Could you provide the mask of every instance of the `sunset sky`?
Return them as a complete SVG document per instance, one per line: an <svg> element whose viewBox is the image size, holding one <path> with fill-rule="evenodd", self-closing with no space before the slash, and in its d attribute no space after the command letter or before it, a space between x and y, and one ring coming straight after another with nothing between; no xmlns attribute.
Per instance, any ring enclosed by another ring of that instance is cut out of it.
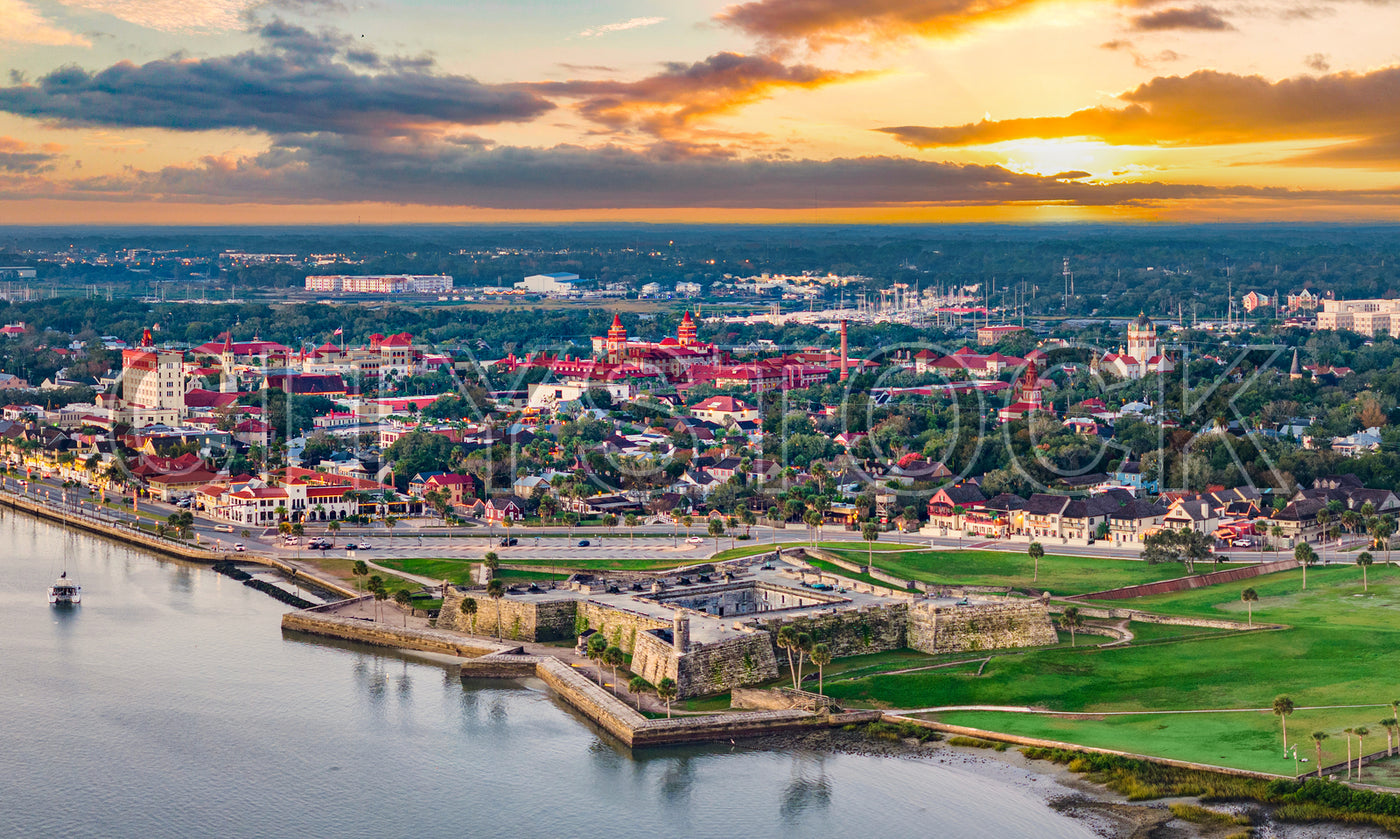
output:
<svg viewBox="0 0 1400 839"><path fill-rule="evenodd" d="M1400 199L1400 0L1197 2L1190 0L670 0L451 2L447 0L0 0L0 223L288 223L460 221L1198 221L1395 219Z"/></svg>

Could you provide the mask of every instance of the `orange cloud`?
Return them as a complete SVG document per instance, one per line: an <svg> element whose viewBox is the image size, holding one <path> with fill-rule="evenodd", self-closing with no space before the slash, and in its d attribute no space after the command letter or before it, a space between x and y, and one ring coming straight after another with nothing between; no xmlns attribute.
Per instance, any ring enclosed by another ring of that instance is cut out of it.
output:
<svg viewBox="0 0 1400 839"><path fill-rule="evenodd" d="M877 41L910 36L943 37L958 35L974 26L1014 17L1045 3L1049 0L753 0L724 8L716 17L719 22L766 40L779 41L805 40L814 46L857 40Z"/></svg>
<svg viewBox="0 0 1400 839"><path fill-rule="evenodd" d="M578 112L589 120L616 132L637 131L671 144L690 145L701 135L695 124L705 119L733 112L745 106L764 99L781 89L812 89L869 75L862 73L843 73L806 65L788 65L770 56L721 52L693 64L670 63L659 73L636 81L578 80L524 85L529 91L546 96L579 99Z"/></svg>
<svg viewBox="0 0 1400 839"><path fill-rule="evenodd" d="M1117 97L1126 104L1125 108L1094 107L1058 117L1036 117L972 123L956 126L900 126L877 129L911 146L922 148L973 146L1020 139L1089 138L1116 145L1199 146L1291 140L1333 139L1352 142L1366 138L1378 140L1396 133L1395 113L1400 106L1400 67L1389 67L1364 74L1340 73L1323 76L1303 76L1272 82L1260 76L1246 76L1203 70L1184 77L1159 77Z"/></svg>

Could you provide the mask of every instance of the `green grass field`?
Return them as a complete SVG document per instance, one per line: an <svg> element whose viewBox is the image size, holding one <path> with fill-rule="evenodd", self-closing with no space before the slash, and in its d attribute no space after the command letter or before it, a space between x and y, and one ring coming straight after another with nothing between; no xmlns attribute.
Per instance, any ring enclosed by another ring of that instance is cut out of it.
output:
<svg viewBox="0 0 1400 839"><path fill-rule="evenodd" d="M1184 576L1185 572L1180 564L1149 565L1140 561L1054 555L1048 554L1040 560L1038 580L1034 580L1034 562L1023 552L976 550L923 550L881 554L878 550L873 557L875 567L897 577L948 585L1032 587L1047 590L1058 596L1070 596ZM831 551L844 559L864 565L868 560L867 551L847 548Z"/></svg>
<svg viewBox="0 0 1400 839"><path fill-rule="evenodd" d="M1286 630L1211 634L1195 628L1142 626L1139 645L1102 649L1053 649L995 658L978 678L967 671L939 670L897 675L878 675L827 684L827 692L849 703L904 709L953 705L1017 705L1080 713L1269 707L1275 695L1289 694L1298 706L1384 705L1400 697L1400 569L1372 567L1370 592L1362 592L1361 572L1354 567L1313 568L1304 593L1301 571L1119 604L1163 613L1245 618L1239 591L1252 586L1261 595L1253 610L1256 621L1290 625ZM938 718L954 723L1133 752L1290 774L1293 760L1282 761L1277 718L1265 712L1066 719L990 712L946 712ZM1346 756L1343 728L1366 724L1384 742L1378 720L1390 715L1385 707L1297 711L1288 723L1304 757L1312 753L1311 731L1325 731L1327 762Z"/></svg>

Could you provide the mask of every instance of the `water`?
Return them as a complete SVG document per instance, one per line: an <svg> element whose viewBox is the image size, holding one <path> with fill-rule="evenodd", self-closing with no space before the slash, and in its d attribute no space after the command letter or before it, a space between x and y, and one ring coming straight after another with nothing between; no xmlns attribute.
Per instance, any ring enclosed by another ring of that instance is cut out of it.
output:
<svg viewBox="0 0 1400 839"><path fill-rule="evenodd" d="M1087 828L1048 809L1041 798L1014 780L928 761L716 746L628 754L562 706L540 684L489 682L464 685L442 662L360 646L283 637L278 625L282 604L204 568L176 563L6 511L0 519L0 837L486 837L829 836L1090 837ZM64 567L83 586L84 604L66 612L46 605L43 590Z"/></svg>

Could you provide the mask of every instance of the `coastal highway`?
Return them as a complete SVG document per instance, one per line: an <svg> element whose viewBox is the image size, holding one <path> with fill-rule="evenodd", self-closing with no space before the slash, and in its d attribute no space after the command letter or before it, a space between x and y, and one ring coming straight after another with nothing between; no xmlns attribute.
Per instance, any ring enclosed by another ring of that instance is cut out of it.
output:
<svg viewBox="0 0 1400 839"><path fill-rule="evenodd" d="M506 529L481 525L445 529L436 518L401 520L391 532L380 523L365 526L347 525L337 534L329 533L322 524L307 524L306 535L324 535L336 542L336 553L345 542L369 542L373 547L365 556L406 557L431 556L477 558L494 549L505 563L515 560L674 559L679 564L703 561L714 553L715 539L707 535L703 517L689 531L700 543L687 543L685 528L668 524L639 525L630 532L623 525L605 532L601 528L511 527L508 536L519 540L516 547L499 547ZM241 541L251 549L287 557L305 547L286 547L274 529L236 526L232 533L214 529L220 522L196 513L194 530L199 542L218 551ZM80 487L64 488L57 480L35 477L27 481L8 476L2 481L9 492L22 492L57 509L98 514L100 497ZM925 545L932 549L971 549L1025 552L1027 543L951 536L882 533L875 549L891 543ZM804 525L778 529L757 525L749 529L752 539L732 542L727 534L717 541L721 551L733 546L806 543L812 536ZM1057 544L1055 539L1041 541L1048 554L1139 560L1140 549L1099 543L1091 546ZM129 496L108 495L112 502L99 513L106 520L131 522L135 517ZM162 521L181 508L143 497L136 507L144 521ZM1236 562L1257 562L1289 557L1292 553L1238 549L1221 553ZM819 535L822 542L851 542L864 547L860 532L825 526ZM1353 545L1343 539L1343 545L1329 544L1325 561L1353 562L1353 557L1340 553ZM583 539L591 542L587 548L576 546Z"/></svg>

